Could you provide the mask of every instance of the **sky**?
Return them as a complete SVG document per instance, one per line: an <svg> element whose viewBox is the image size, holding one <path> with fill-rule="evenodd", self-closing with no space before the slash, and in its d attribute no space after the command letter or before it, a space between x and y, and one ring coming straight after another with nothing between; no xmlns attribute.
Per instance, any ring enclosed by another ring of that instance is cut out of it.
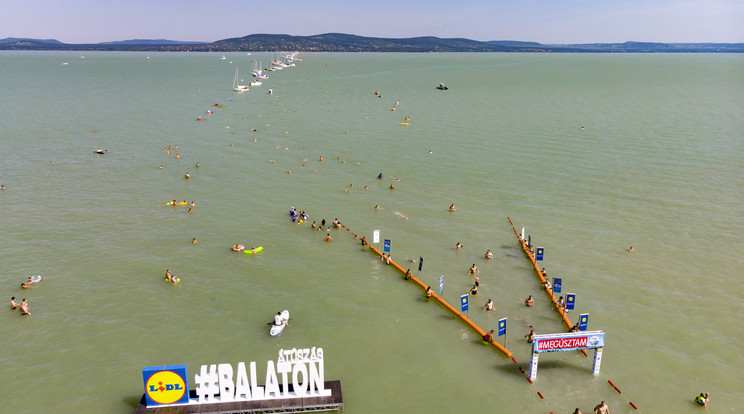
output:
<svg viewBox="0 0 744 414"><path fill-rule="evenodd" d="M95 43L134 39L160 39L209 42L261 33L300 35L339 33L391 38L430 36L445 38L466 38L479 41L502 40L534 41L546 44L605 43L632 41L679 43L713 42L744 43L744 0L413 0L266 0L262 1L234 0L3 0L0 10L0 38L13 37L58 40L65 43Z"/></svg>

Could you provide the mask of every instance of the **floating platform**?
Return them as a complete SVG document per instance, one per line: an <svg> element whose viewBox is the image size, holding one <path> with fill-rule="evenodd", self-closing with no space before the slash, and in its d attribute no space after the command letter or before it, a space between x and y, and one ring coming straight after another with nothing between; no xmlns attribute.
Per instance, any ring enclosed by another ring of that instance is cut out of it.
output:
<svg viewBox="0 0 744 414"><path fill-rule="evenodd" d="M259 400L206 403L199 404L195 389L189 391L192 402L188 404L147 407L145 401L145 395L143 395L134 414L185 414L198 413L221 414L293 413L327 412L334 411L339 412L343 411L343 401L340 380L324 381L324 388L332 391L331 396L311 396L299 398L276 398ZM292 392L292 385L290 384L288 389Z"/></svg>

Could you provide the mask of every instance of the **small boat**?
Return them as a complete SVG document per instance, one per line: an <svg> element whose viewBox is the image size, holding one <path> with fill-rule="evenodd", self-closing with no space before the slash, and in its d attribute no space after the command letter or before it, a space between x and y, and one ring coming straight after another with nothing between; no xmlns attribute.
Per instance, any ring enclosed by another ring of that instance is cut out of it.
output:
<svg viewBox="0 0 744 414"><path fill-rule="evenodd" d="M240 85L238 80L239 78L238 72L238 68L236 68L236 72L233 85L233 91L238 92L244 92L249 90L249 87L245 85Z"/></svg>
<svg viewBox="0 0 744 414"><path fill-rule="evenodd" d="M250 82L250 86L258 86L262 85L262 82L258 80L255 80Z"/></svg>
<svg viewBox="0 0 744 414"><path fill-rule="evenodd" d="M440 83L436 88L436 89L441 90L448 90L448 88L444 83Z"/></svg>
<svg viewBox="0 0 744 414"><path fill-rule="evenodd" d="M197 120L195 121L200 122L204 120L204 118L200 116L195 119Z"/></svg>
<svg viewBox="0 0 744 414"><path fill-rule="evenodd" d="M220 60L226 60L226 56L224 55L223 54L220 58Z"/></svg>

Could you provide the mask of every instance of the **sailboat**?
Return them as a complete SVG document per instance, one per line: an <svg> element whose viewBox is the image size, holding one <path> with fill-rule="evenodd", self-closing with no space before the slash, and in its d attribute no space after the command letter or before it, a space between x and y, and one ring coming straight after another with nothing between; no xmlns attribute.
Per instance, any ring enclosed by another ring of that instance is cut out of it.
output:
<svg viewBox="0 0 744 414"><path fill-rule="evenodd" d="M249 87L245 85L240 85L239 82L238 68L236 68L236 72L233 85L233 91L240 92L244 92L249 90Z"/></svg>

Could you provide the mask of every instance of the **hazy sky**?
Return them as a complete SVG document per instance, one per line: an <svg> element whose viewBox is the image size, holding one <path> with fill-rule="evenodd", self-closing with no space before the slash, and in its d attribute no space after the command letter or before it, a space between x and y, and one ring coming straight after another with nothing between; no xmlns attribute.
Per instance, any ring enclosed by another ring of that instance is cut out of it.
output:
<svg viewBox="0 0 744 414"><path fill-rule="evenodd" d="M23 37L58 40L67 43L90 43L134 39L163 39L207 42L259 33L310 35L335 32L377 37L413 37L417 36L460 37L483 41L494 40L518 40L557 44L568 43L643 41L666 42L744 42L744 0L387 0L216 0L6 0L0 9L0 37Z"/></svg>

